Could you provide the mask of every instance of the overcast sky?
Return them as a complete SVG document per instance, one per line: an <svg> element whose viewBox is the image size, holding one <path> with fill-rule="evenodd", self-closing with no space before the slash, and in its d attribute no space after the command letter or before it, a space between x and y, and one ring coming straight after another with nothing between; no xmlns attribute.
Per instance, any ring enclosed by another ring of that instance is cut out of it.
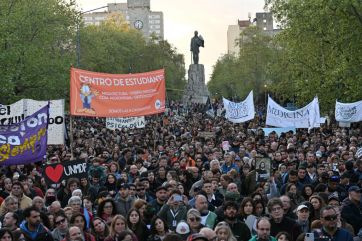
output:
<svg viewBox="0 0 362 241"><path fill-rule="evenodd" d="M193 36L193 32L196 30L204 37L205 43L205 48L200 48L200 59L199 63L205 65L205 79L208 81L212 72L212 68L218 58L227 52L227 31L228 25L236 25L238 19L243 20L248 19L248 11L254 16L256 12L263 12L264 0L151 0L151 11L162 11L164 15L164 36L167 41L177 48L179 52L185 55L185 62L187 70L191 60L191 55L189 49L190 41ZM107 5L107 3L115 3L126 2L126 0L76 0L83 12L84 11Z"/></svg>

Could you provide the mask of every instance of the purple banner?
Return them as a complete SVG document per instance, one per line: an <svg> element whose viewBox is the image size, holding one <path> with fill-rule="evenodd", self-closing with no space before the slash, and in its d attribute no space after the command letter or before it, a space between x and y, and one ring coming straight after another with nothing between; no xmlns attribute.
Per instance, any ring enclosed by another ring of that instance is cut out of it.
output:
<svg viewBox="0 0 362 241"><path fill-rule="evenodd" d="M44 156L46 155L47 141L47 134L49 110L49 104L22 121L11 125L0 125L0 165L11 165L26 164L44 160Z"/></svg>

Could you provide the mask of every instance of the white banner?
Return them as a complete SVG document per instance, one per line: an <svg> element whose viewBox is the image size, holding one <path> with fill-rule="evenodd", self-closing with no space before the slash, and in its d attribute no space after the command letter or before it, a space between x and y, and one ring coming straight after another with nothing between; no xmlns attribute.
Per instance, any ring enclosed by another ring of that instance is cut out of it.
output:
<svg viewBox="0 0 362 241"><path fill-rule="evenodd" d="M232 102L224 98L223 99L224 107L226 111L225 118L234 123L240 123L248 121L254 118L255 112L254 104L253 99L253 91L251 91L245 100L239 103Z"/></svg>
<svg viewBox="0 0 362 241"><path fill-rule="evenodd" d="M357 122L362 121L362 100L357 102L351 103L343 103L336 101L335 112L335 117L336 121L343 122Z"/></svg>
<svg viewBox="0 0 362 241"><path fill-rule="evenodd" d="M294 111L290 111L284 108L278 104L268 95L268 101L266 121L266 125L278 127L288 127L303 128L307 128L320 127L320 115L318 98L316 96L313 101L306 106L302 108L298 109Z"/></svg>
<svg viewBox="0 0 362 241"><path fill-rule="evenodd" d="M30 99L23 99L10 105L0 105L0 125L7 125L19 122L29 115L31 115L46 105L47 105L48 101L38 101ZM64 99L58 100L51 100L50 103L49 115L48 138L48 145L53 145L64 144L65 123L64 112Z"/></svg>
<svg viewBox="0 0 362 241"><path fill-rule="evenodd" d="M132 129L135 128L144 128L146 123L145 122L145 117L143 116L139 117L135 117L121 118L106 118L106 128L113 130L117 129L128 128Z"/></svg>

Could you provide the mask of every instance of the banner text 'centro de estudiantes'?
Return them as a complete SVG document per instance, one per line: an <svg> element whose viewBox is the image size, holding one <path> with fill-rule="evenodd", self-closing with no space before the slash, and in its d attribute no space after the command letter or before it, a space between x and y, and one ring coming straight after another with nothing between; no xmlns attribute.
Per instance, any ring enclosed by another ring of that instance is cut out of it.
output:
<svg viewBox="0 0 362 241"><path fill-rule="evenodd" d="M44 160L46 154L47 142L47 134L49 110L49 105L47 105L38 111L24 119L23 121L9 125L0 125L0 165L13 165L26 164Z"/></svg>
<svg viewBox="0 0 362 241"><path fill-rule="evenodd" d="M112 74L92 72L73 68L71 69L70 100L70 109L71 115L82 116L107 117L131 117L149 115L165 112L165 86L164 69L144 73L130 74Z"/></svg>

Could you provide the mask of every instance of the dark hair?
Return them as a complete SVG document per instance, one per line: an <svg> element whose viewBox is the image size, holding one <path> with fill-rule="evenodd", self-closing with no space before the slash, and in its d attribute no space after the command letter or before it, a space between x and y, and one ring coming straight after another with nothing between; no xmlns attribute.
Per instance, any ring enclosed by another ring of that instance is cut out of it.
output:
<svg viewBox="0 0 362 241"><path fill-rule="evenodd" d="M319 183L314 189L314 192L319 193L320 192L324 192L327 188L328 186L327 185L323 183Z"/></svg>
<svg viewBox="0 0 362 241"><path fill-rule="evenodd" d="M240 215L244 218L246 218L246 214L244 212L244 208L249 201L253 207L253 211L254 211L253 200L251 197L245 197L242 201L240 205Z"/></svg>
<svg viewBox="0 0 362 241"><path fill-rule="evenodd" d="M333 210L336 214L335 208L334 210L335 207L328 205L323 207L322 207L320 211L320 215L322 219L323 217L322 216L324 211L327 210Z"/></svg>
<svg viewBox="0 0 362 241"><path fill-rule="evenodd" d="M133 238L133 233L131 231L125 230L123 231L118 235L117 240L117 241L121 241L128 235L132 236L132 240Z"/></svg>
<svg viewBox="0 0 362 241"><path fill-rule="evenodd" d="M127 216L127 222L128 228L129 226L130 228L134 225L130 223L130 216L133 211L137 212L137 213L139 216L139 220L137 224L136 225L136 226L140 226L138 225L141 224L141 216L139 211L135 208L132 208L128 211Z"/></svg>
<svg viewBox="0 0 362 241"><path fill-rule="evenodd" d="M12 187L16 185L21 187L22 190L24 190L24 188L22 184L20 183L22 182L16 181L14 183L13 181Z"/></svg>
<svg viewBox="0 0 362 241"><path fill-rule="evenodd" d="M0 231L0 238L4 238L2 237L7 233L11 236L11 240L15 240L14 239L12 232L8 229L6 228L2 228Z"/></svg>
<svg viewBox="0 0 362 241"><path fill-rule="evenodd" d="M269 213L271 213L272 207L276 205L280 205L278 206L283 207L283 204L281 200L279 199L281 198L273 198L269 200L267 204L267 208Z"/></svg>
<svg viewBox="0 0 362 241"><path fill-rule="evenodd" d="M238 210L238 206L236 202L232 201L228 201L224 203L223 207L223 211L225 211L228 207L232 207L236 209L237 210Z"/></svg>
<svg viewBox="0 0 362 241"><path fill-rule="evenodd" d="M94 222L97 220L100 220L105 226L102 236L103 234L105 238L106 237L108 236L110 232L109 233L109 228L105 221L101 218L100 217L96 217L92 220L91 224L91 228L96 239L97 241L98 239L99 234L95 232Z"/></svg>
<svg viewBox="0 0 362 241"><path fill-rule="evenodd" d="M170 233L168 234L164 237L163 241L180 241L184 240L180 237L180 235L174 233Z"/></svg>
<svg viewBox="0 0 362 241"><path fill-rule="evenodd" d="M23 214L24 218L27 218L31 216L31 212L34 211L39 212L40 214L40 210L34 206L31 206L29 207L25 209L24 208Z"/></svg>
<svg viewBox="0 0 362 241"><path fill-rule="evenodd" d="M168 226L164 219L158 216L155 216L151 221L151 229L150 227L151 233L156 235L158 234L156 228L156 223L157 219L159 219L163 222L164 226L164 230L166 231L168 230Z"/></svg>
<svg viewBox="0 0 362 241"><path fill-rule="evenodd" d="M111 215L113 216L117 214L116 206L115 202L111 199L107 199L103 201L99 204L97 211L97 215L98 217L102 217L103 211L104 213L104 207L106 203L111 203L111 204L113 208L112 210L112 214Z"/></svg>
<svg viewBox="0 0 362 241"><path fill-rule="evenodd" d="M276 235L276 239L277 239L283 235L285 235L288 240L291 241L291 237L290 237L289 233L285 232L286 231L282 231L280 232Z"/></svg>
<svg viewBox="0 0 362 241"><path fill-rule="evenodd" d="M87 224L86 219L84 215L80 213L72 215L71 219L70 220L70 224L73 225L74 225L75 221L75 220L77 217L81 217L83 219L84 223L84 227L82 231L86 231L87 229Z"/></svg>
<svg viewBox="0 0 362 241"><path fill-rule="evenodd" d="M256 206L259 204L261 204L263 208L263 215L265 212L265 204L263 200L259 199L255 200L253 200L253 206L254 214L256 214Z"/></svg>

